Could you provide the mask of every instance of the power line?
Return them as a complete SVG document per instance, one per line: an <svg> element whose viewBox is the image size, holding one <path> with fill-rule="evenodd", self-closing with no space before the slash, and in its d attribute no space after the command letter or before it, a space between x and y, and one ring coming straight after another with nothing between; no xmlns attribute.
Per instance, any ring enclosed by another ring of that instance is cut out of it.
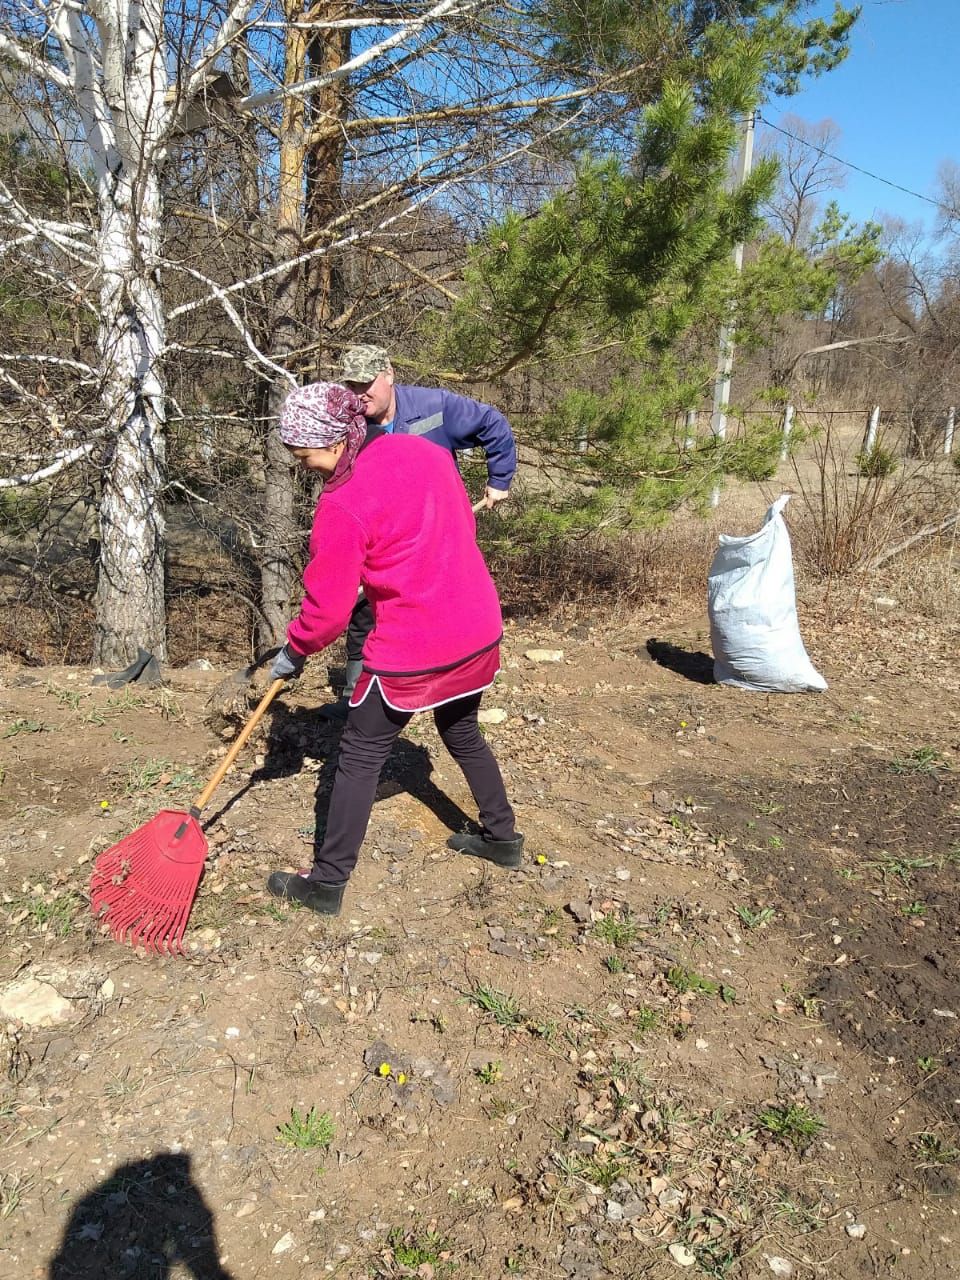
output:
<svg viewBox="0 0 960 1280"><path fill-rule="evenodd" d="M814 143L774 124L757 112L757 117L769 128L794 140L828 158L850 169L892 188L932 205L952 218L960 218L960 211L928 196L922 194L855 164L826 150Z"/></svg>

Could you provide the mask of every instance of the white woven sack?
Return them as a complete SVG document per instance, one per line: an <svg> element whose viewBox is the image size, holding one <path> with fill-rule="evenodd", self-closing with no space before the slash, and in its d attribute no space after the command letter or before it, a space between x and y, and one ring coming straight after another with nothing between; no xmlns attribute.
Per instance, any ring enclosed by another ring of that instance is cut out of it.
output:
<svg viewBox="0 0 960 1280"><path fill-rule="evenodd" d="M771 692L823 691L828 685L810 661L801 638L798 623L790 536L781 514L791 495L782 495L768 509L762 527L752 535L741 537L721 535L708 577L708 609L714 658L714 673L716 682L751 690Z"/></svg>

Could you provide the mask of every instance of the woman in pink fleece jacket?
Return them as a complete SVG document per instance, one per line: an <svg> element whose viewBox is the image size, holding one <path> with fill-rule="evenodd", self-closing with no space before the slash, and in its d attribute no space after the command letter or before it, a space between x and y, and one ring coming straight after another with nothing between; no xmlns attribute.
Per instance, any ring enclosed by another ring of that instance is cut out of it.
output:
<svg viewBox="0 0 960 1280"><path fill-rule="evenodd" d="M267 884L272 895L294 899L321 914L339 914L344 888L357 861L382 768L398 735L416 711L432 710L441 739L463 771L479 809L482 833L451 836L448 846L508 868L519 867L523 845L495 758L479 730L477 717L482 691L491 685L498 670L502 622L497 592L476 542L475 519L450 452L417 437L389 435L366 423L358 397L337 384L315 383L290 393L280 414L280 437L305 469L318 471L326 480L314 517L302 606L272 667L274 679L299 675L307 656L323 650L345 630L361 585L373 609L376 623L365 644L363 673L354 690L342 739L324 838L310 870L273 873Z"/></svg>

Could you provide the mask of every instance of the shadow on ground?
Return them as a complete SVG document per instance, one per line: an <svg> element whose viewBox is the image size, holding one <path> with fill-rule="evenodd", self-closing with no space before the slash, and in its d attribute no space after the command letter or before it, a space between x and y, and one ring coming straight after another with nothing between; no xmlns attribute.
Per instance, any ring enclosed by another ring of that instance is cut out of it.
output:
<svg viewBox="0 0 960 1280"><path fill-rule="evenodd" d="M651 659L659 665L671 670L689 680L701 684L714 684L714 661L713 657L701 651L686 650L669 642L652 637L646 642L646 649Z"/></svg>
<svg viewBox="0 0 960 1280"><path fill-rule="evenodd" d="M162 1153L117 1167L112 1175L85 1195L75 1207L66 1226L60 1248L48 1267L48 1280L133 1280L134 1276L162 1280L185 1273L197 1280L233 1280L220 1264L212 1213L193 1179L189 1154Z"/></svg>

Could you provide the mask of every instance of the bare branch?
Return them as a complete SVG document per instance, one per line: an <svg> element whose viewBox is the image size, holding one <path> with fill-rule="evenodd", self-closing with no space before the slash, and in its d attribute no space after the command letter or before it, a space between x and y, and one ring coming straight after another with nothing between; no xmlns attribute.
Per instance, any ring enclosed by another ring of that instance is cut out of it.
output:
<svg viewBox="0 0 960 1280"><path fill-rule="evenodd" d="M99 381L100 375L96 370L86 363L66 358L38 354L8 353L0 352L0 362L23 362L41 364L47 364L69 368L88 374L94 379Z"/></svg>
<svg viewBox="0 0 960 1280"><path fill-rule="evenodd" d="M74 86L71 78L47 60L31 52L6 34L0 33L0 55L4 55L39 78L53 84L63 92L72 93Z"/></svg>
<svg viewBox="0 0 960 1280"><path fill-rule="evenodd" d="M531 98L473 104L454 104L426 111L415 111L402 115L359 118L347 121L337 121L332 125L313 132L308 141L312 143L339 131L351 137L395 127L419 126L428 123L486 117L522 110L531 111L592 96L634 74L635 68L606 80L580 89Z"/></svg>
<svg viewBox="0 0 960 1280"><path fill-rule="evenodd" d="M270 91L252 95L240 100L237 106L240 111L251 112L278 103L286 97L307 97L337 81L346 78L391 50L408 41L427 26L455 12L460 16L476 8L481 0L440 0L432 9L388 37L321 76L290 86L286 86Z"/></svg>
<svg viewBox="0 0 960 1280"><path fill-rule="evenodd" d="M868 572L876 569L905 551L919 542L942 533L960 523L960 512L956 512L935 525L925 527L907 539L875 556L861 562L854 567L856 572Z"/></svg>
<svg viewBox="0 0 960 1280"><path fill-rule="evenodd" d="M42 468L19 476L9 477L0 477L0 490L12 488L30 487L49 479L81 460L89 456L99 442L95 439L76 448L54 455L54 461Z"/></svg>
<svg viewBox="0 0 960 1280"><path fill-rule="evenodd" d="M292 386L297 385L294 375L271 360L258 348L253 338L236 309L226 296L228 291L211 279L195 269L184 264L160 263L168 269L184 273L206 285L212 290L212 295L204 301L219 301L225 313L238 332L257 363L275 373L283 380L289 381Z"/></svg>
<svg viewBox="0 0 960 1280"><path fill-rule="evenodd" d="M898 344L910 341L910 337L899 335L882 334L872 336L841 340L808 349L799 353L785 371L787 378L791 375L799 362L806 357L818 355L837 350L868 344Z"/></svg>

